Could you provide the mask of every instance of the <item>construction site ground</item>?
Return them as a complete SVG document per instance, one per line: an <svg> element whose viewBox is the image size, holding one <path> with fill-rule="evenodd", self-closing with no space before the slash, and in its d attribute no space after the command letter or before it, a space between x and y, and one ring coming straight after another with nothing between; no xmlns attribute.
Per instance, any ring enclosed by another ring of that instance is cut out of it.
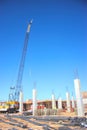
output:
<svg viewBox="0 0 87 130"><path fill-rule="evenodd" d="M72 113L67 112L63 112L59 115L45 116L36 116L38 117L30 116L25 116L21 114L17 113L18 114L0 114L0 130L25 130L23 129L28 130L87 130L87 128L86 127L82 127L78 125L79 126L75 125L69 125L70 121L69 123L69 120L63 120L63 118L67 118L66 119L70 117L76 117L75 113L74 112ZM55 119L59 117L60 117L62 118L57 121ZM52 118L53 119L54 117L54 120L52 120L51 121L51 116ZM50 120L45 120L48 119Z"/></svg>

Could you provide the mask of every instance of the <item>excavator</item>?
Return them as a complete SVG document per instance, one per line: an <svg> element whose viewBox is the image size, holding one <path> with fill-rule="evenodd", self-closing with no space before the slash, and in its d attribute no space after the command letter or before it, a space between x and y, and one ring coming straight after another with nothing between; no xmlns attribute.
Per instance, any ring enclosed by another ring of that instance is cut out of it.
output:
<svg viewBox="0 0 87 130"><path fill-rule="evenodd" d="M11 92L10 92L8 101L6 102L1 102L0 105L0 112L7 112L12 113L20 111L19 110L19 99L20 93L22 90L22 86L21 88L22 84L22 81L24 68L26 55L28 45L28 41L30 32L31 25L32 23L32 19L28 25L25 37L24 45L22 53L22 55L19 68L17 81L16 86L17 87L10 87ZM13 91L15 92L12 92Z"/></svg>

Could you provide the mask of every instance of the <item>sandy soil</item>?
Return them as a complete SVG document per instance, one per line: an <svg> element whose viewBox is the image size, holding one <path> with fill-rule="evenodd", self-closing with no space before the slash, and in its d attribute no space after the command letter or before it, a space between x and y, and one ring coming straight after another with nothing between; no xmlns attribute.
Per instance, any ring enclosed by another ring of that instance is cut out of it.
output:
<svg viewBox="0 0 87 130"><path fill-rule="evenodd" d="M48 129L45 129L45 125L44 128L42 126L38 126L30 122L26 121L22 119L17 118L13 118L11 114L11 118L12 117L10 120L10 122L5 115L6 114L0 114L0 130L46 130ZM69 130L69 129L70 128L70 130L78 130L79 130L81 129L80 128L78 127L73 127L75 128L72 127L64 127L61 122L59 125L57 122L49 122L51 121L47 122L45 122L41 121L43 122L36 121L36 120L31 118L31 119L28 120L33 121L43 124L46 124L50 126L51 127L50 130ZM76 116L75 113L62 112L60 115L65 116ZM16 126L21 123L24 123L20 125L23 126L27 126L27 128L23 128L19 126ZM87 130L86 128L81 128L82 129L81 130L85 130ZM6 124L9 123L11 124Z"/></svg>

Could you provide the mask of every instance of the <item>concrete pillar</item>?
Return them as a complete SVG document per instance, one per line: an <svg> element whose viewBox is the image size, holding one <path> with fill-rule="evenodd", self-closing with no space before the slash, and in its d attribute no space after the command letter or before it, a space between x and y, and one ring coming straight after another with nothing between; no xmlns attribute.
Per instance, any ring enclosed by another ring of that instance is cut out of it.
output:
<svg viewBox="0 0 87 130"><path fill-rule="evenodd" d="M72 108L76 108L75 107L74 97L72 95Z"/></svg>
<svg viewBox="0 0 87 130"><path fill-rule="evenodd" d="M19 100L19 112L22 113L23 111L23 93L24 92L20 91Z"/></svg>
<svg viewBox="0 0 87 130"><path fill-rule="evenodd" d="M76 96L77 108L77 112L78 116L84 116L84 111L82 98L80 88L80 80L79 79L75 79L74 81L75 91Z"/></svg>
<svg viewBox="0 0 87 130"><path fill-rule="evenodd" d="M54 94L52 94L52 109L56 109L56 103Z"/></svg>
<svg viewBox="0 0 87 130"><path fill-rule="evenodd" d="M35 116L35 111L37 108L37 102L36 93L36 89L33 89L33 107L32 105L33 109L33 116Z"/></svg>
<svg viewBox="0 0 87 130"><path fill-rule="evenodd" d="M58 109L62 109L62 101L61 97L59 97L58 102Z"/></svg>
<svg viewBox="0 0 87 130"><path fill-rule="evenodd" d="M66 92L66 99L67 107L67 111L70 112L70 96L69 92Z"/></svg>

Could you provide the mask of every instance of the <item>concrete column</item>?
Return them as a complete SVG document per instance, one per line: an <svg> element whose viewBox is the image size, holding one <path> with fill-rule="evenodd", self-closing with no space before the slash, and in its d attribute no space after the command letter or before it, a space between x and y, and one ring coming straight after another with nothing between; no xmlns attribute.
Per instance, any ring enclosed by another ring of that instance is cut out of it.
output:
<svg viewBox="0 0 87 130"><path fill-rule="evenodd" d="M77 112L78 116L84 116L84 111L82 98L80 88L80 80L79 79L75 79L74 81L75 91L76 96L77 108Z"/></svg>
<svg viewBox="0 0 87 130"><path fill-rule="evenodd" d="M66 94L66 99L67 107L67 111L70 112L70 95L67 91Z"/></svg>
<svg viewBox="0 0 87 130"><path fill-rule="evenodd" d="M52 109L56 109L56 103L54 94L52 94Z"/></svg>
<svg viewBox="0 0 87 130"><path fill-rule="evenodd" d="M75 107L74 97L72 95L72 108L76 108Z"/></svg>
<svg viewBox="0 0 87 130"><path fill-rule="evenodd" d="M24 92L20 91L19 100L19 112L22 113L23 111L23 93Z"/></svg>
<svg viewBox="0 0 87 130"><path fill-rule="evenodd" d="M62 109L62 101L61 97L59 97L58 102L58 109Z"/></svg>
<svg viewBox="0 0 87 130"><path fill-rule="evenodd" d="M36 93L36 89L33 89L33 107L32 105L33 109L33 116L35 116L35 111L37 108L37 102Z"/></svg>

